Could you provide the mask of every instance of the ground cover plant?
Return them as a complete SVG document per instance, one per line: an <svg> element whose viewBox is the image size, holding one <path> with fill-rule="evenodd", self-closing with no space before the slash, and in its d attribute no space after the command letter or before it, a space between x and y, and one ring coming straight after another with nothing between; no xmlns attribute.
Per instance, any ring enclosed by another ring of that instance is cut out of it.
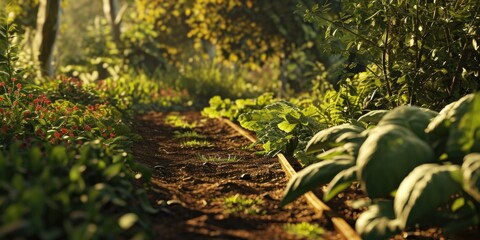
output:
<svg viewBox="0 0 480 240"><path fill-rule="evenodd" d="M237 194L234 195L229 197L224 197L223 202L224 206L228 212L232 213L236 213L255 214L265 214L265 213L261 206L263 202L262 199L257 198L253 198L246 196L244 196Z"/></svg>
<svg viewBox="0 0 480 240"><path fill-rule="evenodd" d="M296 224L285 224L285 227L284 225L285 230L291 234L308 239L316 239L321 238L324 233L324 230L317 224L312 224L304 222Z"/></svg>

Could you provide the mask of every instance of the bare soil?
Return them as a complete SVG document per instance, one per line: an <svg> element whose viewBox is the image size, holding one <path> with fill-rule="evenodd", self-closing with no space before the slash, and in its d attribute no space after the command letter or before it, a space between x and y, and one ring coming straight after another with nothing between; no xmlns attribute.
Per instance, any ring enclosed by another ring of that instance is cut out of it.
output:
<svg viewBox="0 0 480 240"><path fill-rule="evenodd" d="M306 222L317 223L326 229L325 239L341 239L326 218L314 213L303 198L298 200L282 209L278 207L287 179L277 159L255 155L255 149L249 149L250 142L221 121L214 119L206 119L196 112L185 112L180 115L183 120L196 125L192 128L176 127L165 122L168 113L157 113L151 112L137 118L135 131L144 138L133 147L136 160L149 166L154 170L152 200L163 210L152 219L157 239L302 239L284 231L284 224ZM246 212L231 212L224 204L224 198L237 195L262 200L256 208L253 215ZM211 147L185 146L181 144L190 139L175 137L175 132L179 133L193 131L205 136ZM202 157L223 158L219 161L205 161Z"/></svg>

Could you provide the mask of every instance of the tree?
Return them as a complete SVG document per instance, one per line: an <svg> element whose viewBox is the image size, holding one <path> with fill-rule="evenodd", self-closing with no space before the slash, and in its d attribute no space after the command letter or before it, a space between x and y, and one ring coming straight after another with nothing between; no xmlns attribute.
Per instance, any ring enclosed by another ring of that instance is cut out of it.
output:
<svg viewBox="0 0 480 240"><path fill-rule="evenodd" d="M111 28L111 34L114 42L118 50L121 48L121 23L122 13L124 10L120 11L119 3L118 0L103 0L103 10L106 18Z"/></svg>
<svg viewBox="0 0 480 240"><path fill-rule="evenodd" d="M36 34L34 44L34 50L36 53L37 59L39 63L39 76L53 76L53 66L52 64L54 47L58 32L59 28L60 12L60 0L40 0L39 11L38 9L37 20Z"/></svg>

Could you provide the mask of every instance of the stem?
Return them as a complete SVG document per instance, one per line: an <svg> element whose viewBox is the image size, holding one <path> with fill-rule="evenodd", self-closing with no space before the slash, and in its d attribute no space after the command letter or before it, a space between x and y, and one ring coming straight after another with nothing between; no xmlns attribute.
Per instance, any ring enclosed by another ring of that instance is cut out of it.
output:
<svg viewBox="0 0 480 240"><path fill-rule="evenodd" d="M319 15L316 15L316 17L322 20L332 24L340 28L357 37L374 47L378 49L383 50L383 48L379 46L374 42L361 35L346 27L342 24L336 22L332 20L326 18Z"/></svg>
<svg viewBox="0 0 480 240"><path fill-rule="evenodd" d="M420 36L419 29L419 21L420 23L419 16L419 1L417 1L416 9L415 11L414 32L415 53L415 75L413 79L412 80L412 84L410 92L409 101L411 105L415 103L415 97L418 80L418 75L420 67L421 56L419 42L419 34Z"/></svg>
<svg viewBox="0 0 480 240"><path fill-rule="evenodd" d="M384 6L386 23L385 37L384 42L384 47L382 50L382 63L383 67L384 79L386 84L387 92L389 98L393 96L389 78L389 62L388 64L389 58L388 46L389 36L389 27L390 29L388 18L388 10L385 4ZM397 104L392 104L395 105Z"/></svg>
<svg viewBox="0 0 480 240"><path fill-rule="evenodd" d="M462 67L467 58L470 53L470 52L467 51L467 46L470 44L468 40L469 39L468 32L465 35L465 42L463 46L459 61L458 61L454 77L453 77L449 90L449 94L451 97L453 93L456 89L457 83L457 79L459 78L462 71ZM480 7L480 5L478 5L474 15L470 24L470 26L474 26L476 18L477 18Z"/></svg>

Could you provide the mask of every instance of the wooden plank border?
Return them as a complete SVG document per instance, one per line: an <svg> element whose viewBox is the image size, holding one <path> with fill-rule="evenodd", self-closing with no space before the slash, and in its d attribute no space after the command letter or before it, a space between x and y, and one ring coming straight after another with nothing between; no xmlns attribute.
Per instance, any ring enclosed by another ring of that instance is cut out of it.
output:
<svg viewBox="0 0 480 240"><path fill-rule="evenodd" d="M361 240L361 238L351 226L342 218L336 213L327 205L323 202L312 192L307 192L304 196L311 207L317 212L325 215L330 218L335 228L345 239L352 240ZM256 137L246 130L229 120L224 118L218 118L223 122L238 132L243 136L252 142L256 142L257 141ZM291 178L296 172L283 154L279 153L281 154L277 154L280 163L288 178Z"/></svg>

